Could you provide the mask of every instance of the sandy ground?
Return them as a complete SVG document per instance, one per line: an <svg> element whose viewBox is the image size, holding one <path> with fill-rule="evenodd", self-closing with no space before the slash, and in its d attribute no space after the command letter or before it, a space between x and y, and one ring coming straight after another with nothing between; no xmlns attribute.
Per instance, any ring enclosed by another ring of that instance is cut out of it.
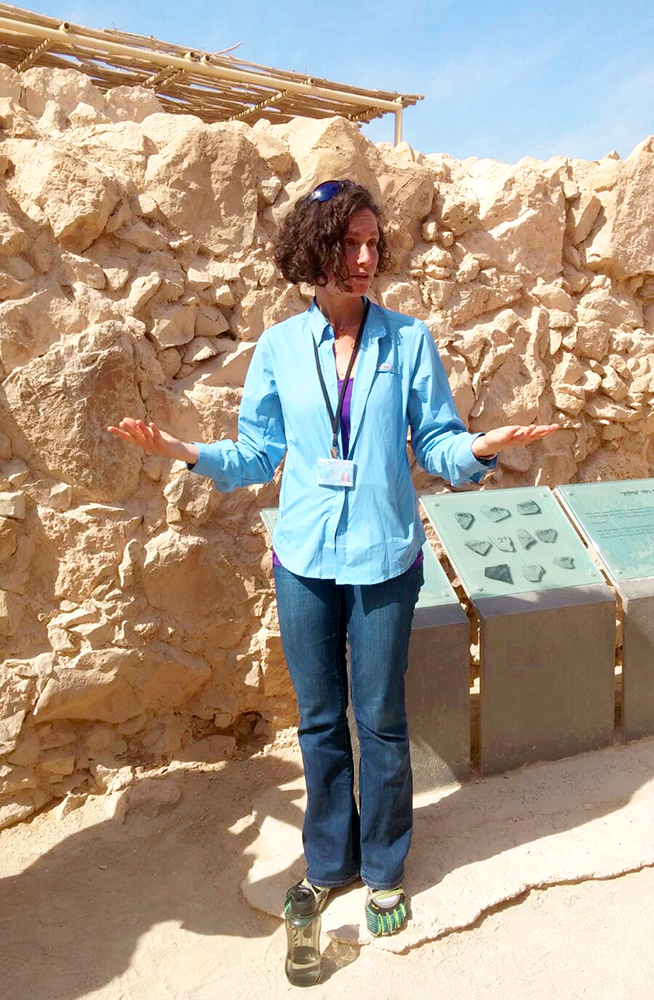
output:
<svg viewBox="0 0 654 1000"><path fill-rule="evenodd" d="M654 739L565 761L534 766L507 776L443 791L416 802L416 833L407 878L415 915L408 931L384 942L373 942L361 928L363 889L357 884L331 901L323 918L323 980L312 992L322 998L350 997L533 1000L652 1000L654 959L651 911L654 894ZM212 765L179 763L115 795L94 797L62 819L54 809L0 834L0 996L5 1000L264 1000L301 994L283 976L285 940L282 922L264 911L277 906L278 888L301 870L299 830L302 811L301 773L298 755L289 752Z"/></svg>

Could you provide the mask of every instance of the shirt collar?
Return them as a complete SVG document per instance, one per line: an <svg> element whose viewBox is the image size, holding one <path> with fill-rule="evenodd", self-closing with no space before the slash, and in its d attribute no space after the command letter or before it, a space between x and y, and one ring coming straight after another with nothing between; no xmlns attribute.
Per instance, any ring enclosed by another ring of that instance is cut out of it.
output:
<svg viewBox="0 0 654 1000"><path fill-rule="evenodd" d="M321 344L329 335L330 324L318 306L314 296L307 313L310 328L317 346ZM383 319L383 310L371 301L364 333L364 342L374 340L384 336L387 331Z"/></svg>

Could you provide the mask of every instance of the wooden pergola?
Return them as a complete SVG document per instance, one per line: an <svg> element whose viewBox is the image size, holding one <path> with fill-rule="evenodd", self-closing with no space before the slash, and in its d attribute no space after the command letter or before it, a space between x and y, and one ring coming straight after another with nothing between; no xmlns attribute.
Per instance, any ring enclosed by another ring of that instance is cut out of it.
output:
<svg viewBox="0 0 654 1000"><path fill-rule="evenodd" d="M71 68L85 73L102 92L118 86L141 86L151 89L166 110L173 113L193 114L208 122L241 120L252 123L263 116L274 123L287 122L295 117L323 118L338 115L357 122L367 122L389 113L395 114L395 143L402 141L402 110L422 100L422 96L356 88L326 80L279 70L234 58L227 49L220 53L195 51L150 37L130 34L113 29L95 30L0 3L0 60L20 73L33 66Z"/></svg>

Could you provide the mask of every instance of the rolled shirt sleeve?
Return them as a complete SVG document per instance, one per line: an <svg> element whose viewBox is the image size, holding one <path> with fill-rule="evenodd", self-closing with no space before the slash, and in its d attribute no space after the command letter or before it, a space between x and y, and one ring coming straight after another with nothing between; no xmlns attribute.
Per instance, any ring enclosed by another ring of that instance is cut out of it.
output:
<svg viewBox="0 0 654 1000"><path fill-rule="evenodd" d="M257 344L246 376L238 421L238 437L236 441L226 440L209 444L195 443L198 450L198 461L188 468L197 473L212 479L217 489L222 492L230 492L237 488L270 481L286 450L286 439L282 409L274 377L268 337L265 332Z"/></svg>
<svg viewBox="0 0 654 1000"><path fill-rule="evenodd" d="M412 448L419 464L430 474L448 480L454 487L470 482L480 482L497 464L497 458L477 459L472 451L472 442L482 434L468 432L458 413L441 359L430 332L424 323L419 323L409 400L409 418Z"/></svg>

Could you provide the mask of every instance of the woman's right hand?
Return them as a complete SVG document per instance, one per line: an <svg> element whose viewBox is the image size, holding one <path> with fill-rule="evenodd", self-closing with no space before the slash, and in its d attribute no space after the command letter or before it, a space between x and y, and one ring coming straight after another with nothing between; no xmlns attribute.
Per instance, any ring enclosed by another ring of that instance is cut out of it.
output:
<svg viewBox="0 0 654 1000"><path fill-rule="evenodd" d="M108 426L108 431L126 441L137 445L149 453L162 455L169 458L194 465L198 459L198 450L195 444L184 442L159 429L153 422L146 424L140 420L129 417L124 417L117 426Z"/></svg>

